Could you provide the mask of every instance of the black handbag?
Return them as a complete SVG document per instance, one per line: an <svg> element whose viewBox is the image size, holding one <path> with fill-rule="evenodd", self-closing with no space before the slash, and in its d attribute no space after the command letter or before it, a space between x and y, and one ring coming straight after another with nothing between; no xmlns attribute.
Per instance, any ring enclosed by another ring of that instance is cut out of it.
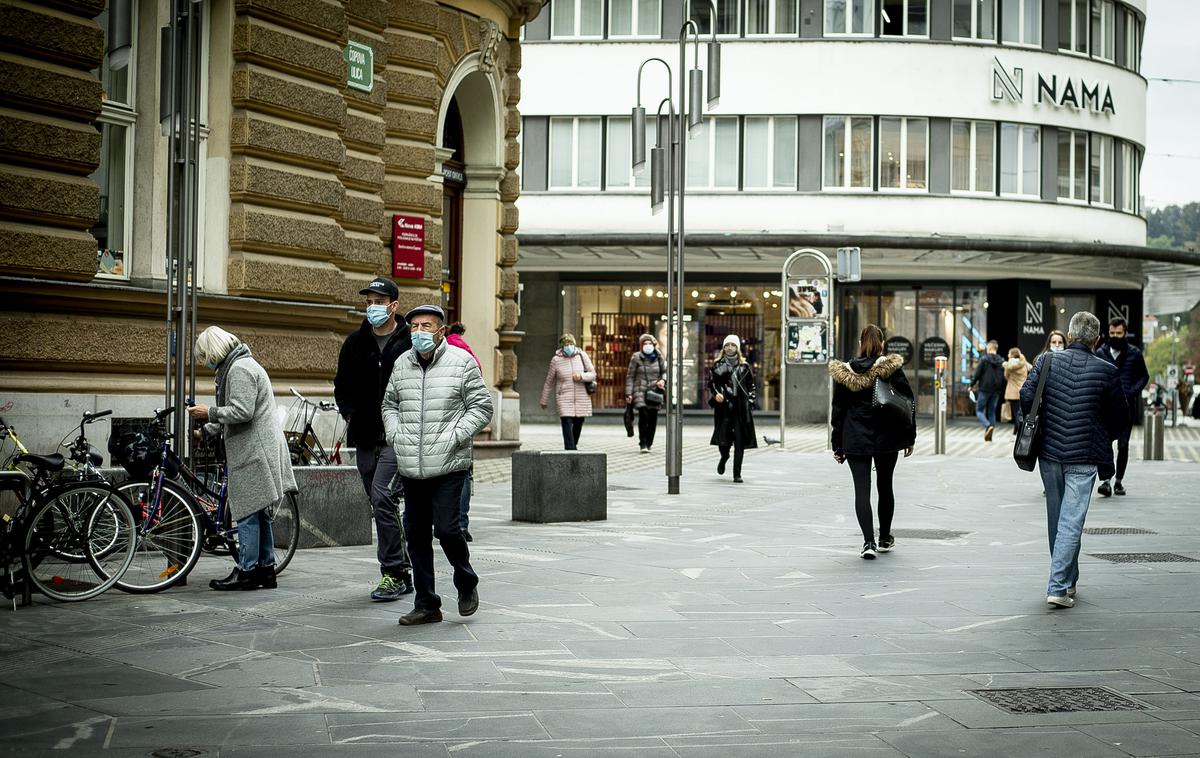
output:
<svg viewBox="0 0 1200 758"><path fill-rule="evenodd" d="M1019 468L1025 471L1034 471L1041 445L1041 408L1045 385L1051 368L1052 358L1048 352L1041 372L1029 412L1025 417L1018 429L1014 445L1013 456Z"/></svg>
<svg viewBox="0 0 1200 758"><path fill-rule="evenodd" d="M896 423L913 424L915 416L915 407L913 401L896 390L889 380L875 378L872 395L872 406L881 416Z"/></svg>
<svg viewBox="0 0 1200 758"><path fill-rule="evenodd" d="M598 389L598 381L595 379L589 381L583 382L586 391L588 395L594 395ZM588 371L587 363L583 358L583 354L580 352L581 364L585 372Z"/></svg>
<svg viewBox="0 0 1200 758"><path fill-rule="evenodd" d="M656 388L650 388L645 391L643 396L646 407L657 409L663 406L665 402L665 392Z"/></svg>

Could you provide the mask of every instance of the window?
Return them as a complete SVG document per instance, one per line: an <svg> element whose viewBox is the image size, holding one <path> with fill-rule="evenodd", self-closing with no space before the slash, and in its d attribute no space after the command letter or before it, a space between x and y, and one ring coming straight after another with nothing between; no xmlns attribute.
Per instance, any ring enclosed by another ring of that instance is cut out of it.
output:
<svg viewBox="0 0 1200 758"><path fill-rule="evenodd" d="M1002 15L1001 19L1002 41L1006 43L1035 46L1040 46L1042 42L1041 28L1042 0L1001 0Z"/></svg>
<svg viewBox="0 0 1200 758"><path fill-rule="evenodd" d="M1091 28L1092 52L1093 56L1109 61L1115 61L1115 8L1113 0L1094 0L1091 9Z"/></svg>
<svg viewBox="0 0 1200 758"><path fill-rule="evenodd" d="M1092 203L1111 207L1113 203L1114 169L1114 141L1112 137L1093 133L1091 137L1090 168L1089 172L1090 182L1090 199Z"/></svg>
<svg viewBox="0 0 1200 758"><path fill-rule="evenodd" d="M795 189L797 180L797 118L790 116L767 117L763 116L746 116L744 127L744 173L743 186L747 189Z"/></svg>
<svg viewBox="0 0 1200 758"><path fill-rule="evenodd" d="M687 185L690 189L738 188L739 160L738 118L733 117L708 118L688 137L687 154Z"/></svg>
<svg viewBox="0 0 1200 758"><path fill-rule="evenodd" d="M991 122L954 120L951 124L951 191L993 194L994 190L995 150L995 125Z"/></svg>
<svg viewBox="0 0 1200 758"><path fill-rule="evenodd" d="M601 119L597 117L584 117L574 118L550 118L549 129L549 188L600 188L601 147Z"/></svg>
<svg viewBox="0 0 1200 758"><path fill-rule="evenodd" d="M738 14L739 0L713 0L716 6L717 35L739 35L738 20ZM711 34L711 25L710 20L713 12L709 0L690 0L689 6L691 17L702 36Z"/></svg>
<svg viewBox="0 0 1200 758"><path fill-rule="evenodd" d="M885 36L911 36L928 37L928 0L882 0L881 15L882 25L881 34Z"/></svg>
<svg viewBox="0 0 1200 758"><path fill-rule="evenodd" d="M1002 195L1040 197L1040 170L1041 164L1040 141L1040 127L1032 125L1022 125L1010 123L1002 123L1000 129L1000 191Z"/></svg>
<svg viewBox="0 0 1200 758"><path fill-rule="evenodd" d="M952 36L957 39L972 39L994 41L996 37L995 31L996 17L996 0L953 0L952 15Z"/></svg>
<svg viewBox="0 0 1200 758"><path fill-rule="evenodd" d="M551 11L551 38L601 37L603 27L602 18L603 4L602 0L552 0Z"/></svg>
<svg viewBox="0 0 1200 758"><path fill-rule="evenodd" d="M823 187L828 188L855 188L870 189L872 185L872 147L873 129L872 118L865 116L825 116L824 121L824 140Z"/></svg>
<svg viewBox="0 0 1200 758"><path fill-rule="evenodd" d="M1137 13L1128 9L1124 11L1126 15L1125 36L1125 65L1130 71L1140 72L1141 44L1141 22Z"/></svg>
<svg viewBox="0 0 1200 758"><path fill-rule="evenodd" d="M1089 0L1059 0L1059 50L1074 52L1086 55L1088 51L1088 34Z"/></svg>
<svg viewBox="0 0 1200 758"><path fill-rule="evenodd" d="M650 149L656 144L655 122L653 117L647 119L645 140L647 163L640 175L634 176L632 170L631 119L627 117L611 117L607 119L606 175L605 185L607 189L625 189L650 186L651 174L649 163Z"/></svg>
<svg viewBox="0 0 1200 758"><path fill-rule="evenodd" d="M798 0L747 0L746 11L746 35L790 35L794 36L798 34Z"/></svg>
<svg viewBox="0 0 1200 758"><path fill-rule="evenodd" d="M1058 133L1058 155L1057 160L1058 200L1087 202L1087 155L1088 141L1086 132L1059 128Z"/></svg>
<svg viewBox="0 0 1200 758"><path fill-rule="evenodd" d="M609 33L611 37L628 37L632 36L657 38L660 34L661 18L661 0L610 0Z"/></svg>
<svg viewBox="0 0 1200 758"><path fill-rule="evenodd" d="M1139 168L1140 164L1140 156L1137 147L1129 143L1121 143L1122 164L1123 168L1121 210L1132 213L1140 213L1140 202L1139 198L1140 186Z"/></svg>
<svg viewBox="0 0 1200 758"><path fill-rule="evenodd" d="M874 34L874 23L873 0L824 0L824 32L826 36L833 35L863 35L870 36Z"/></svg>
<svg viewBox="0 0 1200 758"><path fill-rule="evenodd" d="M98 120L101 133L100 164L91 177L99 189L99 216L91 231L97 243L97 274L103 276L128 278L130 274L129 252L132 241L133 152L134 126L137 114L134 108L133 65L134 15L130 6L116 5L123 10L114 18L111 4L97 19L106 39L106 50L97 74L102 82L104 95Z"/></svg>
<svg viewBox="0 0 1200 758"><path fill-rule="evenodd" d="M879 122L879 189L892 189L925 190L927 186L927 162L928 120L923 118L882 117Z"/></svg>

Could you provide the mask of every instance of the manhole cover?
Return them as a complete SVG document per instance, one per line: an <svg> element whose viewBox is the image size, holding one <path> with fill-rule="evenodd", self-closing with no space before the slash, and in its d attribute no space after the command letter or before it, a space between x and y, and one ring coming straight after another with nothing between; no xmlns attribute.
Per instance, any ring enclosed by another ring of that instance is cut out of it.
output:
<svg viewBox="0 0 1200 758"><path fill-rule="evenodd" d="M1117 563L1148 563L1171 562L1198 562L1196 559L1173 553L1088 553L1089 556Z"/></svg>
<svg viewBox="0 0 1200 758"><path fill-rule="evenodd" d="M944 540L955 539L969 534L969 532L937 529L892 529L892 537L900 538L934 540Z"/></svg>
<svg viewBox="0 0 1200 758"><path fill-rule="evenodd" d="M1148 529L1125 527L1095 527L1093 528L1084 528L1083 533L1091 535L1114 535L1159 534L1156 532Z"/></svg>
<svg viewBox="0 0 1200 758"><path fill-rule="evenodd" d="M966 690L971 694L998 708L1014 714L1039 714L1069 712L1124 711L1146 710L1148 706L1105 687L1065 687L1061 688L1021 688Z"/></svg>
<svg viewBox="0 0 1200 758"><path fill-rule="evenodd" d="M184 748L164 748L153 751L148 755L152 758L194 758L198 756L206 755L204 751Z"/></svg>

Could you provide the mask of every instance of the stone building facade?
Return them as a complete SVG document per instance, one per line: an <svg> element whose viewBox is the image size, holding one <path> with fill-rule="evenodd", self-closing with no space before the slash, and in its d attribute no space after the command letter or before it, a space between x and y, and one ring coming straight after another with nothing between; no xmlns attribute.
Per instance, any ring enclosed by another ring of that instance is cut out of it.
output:
<svg viewBox="0 0 1200 758"><path fill-rule="evenodd" d="M400 279L402 307L443 301L464 324L498 402L492 440L519 440L519 411L515 392L517 327L517 230L520 28L540 10L539 0L205 0L198 285L200 327L217 323L244 337L271 374L279 393L293 385L305 394L328 397L340 342L361 321L359 289L374 276L390 273L393 214L423 218L425 229L424 275ZM0 408L28 429L27 441L54 442L82 409L112 407L118 416L144 416L163 401L168 146L163 127L162 31L170 21L168 0L0 0L0 319ZM348 44L366 45L374 56L370 91L348 85ZM202 370L198 395L212 392Z"/></svg>

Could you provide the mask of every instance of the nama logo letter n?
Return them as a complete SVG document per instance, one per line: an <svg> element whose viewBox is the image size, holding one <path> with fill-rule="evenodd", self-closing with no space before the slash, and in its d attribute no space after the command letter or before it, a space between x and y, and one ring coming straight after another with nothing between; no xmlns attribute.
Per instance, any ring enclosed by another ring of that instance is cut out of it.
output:
<svg viewBox="0 0 1200 758"><path fill-rule="evenodd" d="M992 96L994 100L1001 100L1008 99L1018 103L1023 102L1023 68L1015 67L1010 73L997 58L993 57L993 91Z"/></svg>
<svg viewBox="0 0 1200 758"><path fill-rule="evenodd" d="M1035 302L1032 298L1027 296L1025 306L1025 322L1028 324L1042 324L1044 317L1043 303L1039 301Z"/></svg>

